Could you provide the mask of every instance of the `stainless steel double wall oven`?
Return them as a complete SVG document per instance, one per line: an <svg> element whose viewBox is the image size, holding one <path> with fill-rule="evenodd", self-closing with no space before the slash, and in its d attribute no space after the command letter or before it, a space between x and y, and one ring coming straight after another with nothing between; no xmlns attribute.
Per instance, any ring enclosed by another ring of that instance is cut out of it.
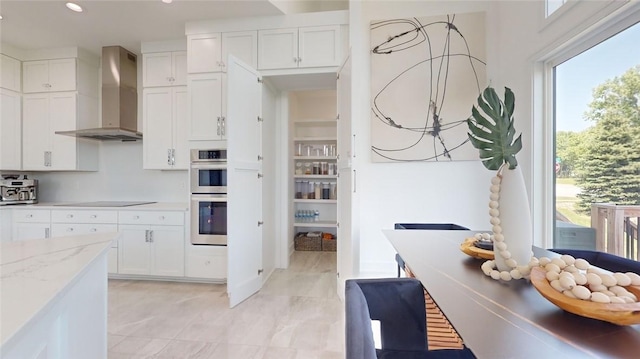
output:
<svg viewBox="0 0 640 359"><path fill-rule="evenodd" d="M191 243L198 245L227 245L227 154L226 149L191 149L191 156L190 180L191 196Z"/></svg>

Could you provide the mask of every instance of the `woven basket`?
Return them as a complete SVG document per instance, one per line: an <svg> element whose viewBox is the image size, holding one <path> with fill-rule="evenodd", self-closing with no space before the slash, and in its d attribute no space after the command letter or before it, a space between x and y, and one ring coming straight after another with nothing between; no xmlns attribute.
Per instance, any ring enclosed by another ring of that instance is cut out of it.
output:
<svg viewBox="0 0 640 359"><path fill-rule="evenodd" d="M302 233L298 233L294 239L294 249L297 251L322 251L322 239L319 237L313 237L311 238L306 236L306 233L300 232Z"/></svg>
<svg viewBox="0 0 640 359"><path fill-rule="evenodd" d="M333 239L322 239L322 245L321 243L322 249L322 251L334 251L335 253L337 246L337 241L334 237Z"/></svg>

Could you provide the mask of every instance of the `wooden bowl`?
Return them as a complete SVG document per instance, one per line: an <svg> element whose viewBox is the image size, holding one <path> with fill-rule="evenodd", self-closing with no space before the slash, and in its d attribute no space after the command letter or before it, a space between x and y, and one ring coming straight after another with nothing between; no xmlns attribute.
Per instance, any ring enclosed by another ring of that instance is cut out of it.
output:
<svg viewBox="0 0 640 359"><path fill-rule="evenodd" d="M493 251L483 249L475 246L474 244L477 239L473 237L469 237L471 238L466 238L464 242L460 244L460 250L466 254L472 257L479 259L483 259L492 260L494 259L494 255Z"/></svg>
<svg viewBox="0 0 640 359"><path fill-rule="evenodd" d="M534 286L540 293L544 297L555 305L568 312L585 317L596 319L619 325L631 325L640 323L640 302L633 303L617 304L610 303L606 304L570 298L554 289L546 278L546 271L540 267L534 267L531 272L531 281ZM640 286L626 286L627 290L640 298Z"/></svg>

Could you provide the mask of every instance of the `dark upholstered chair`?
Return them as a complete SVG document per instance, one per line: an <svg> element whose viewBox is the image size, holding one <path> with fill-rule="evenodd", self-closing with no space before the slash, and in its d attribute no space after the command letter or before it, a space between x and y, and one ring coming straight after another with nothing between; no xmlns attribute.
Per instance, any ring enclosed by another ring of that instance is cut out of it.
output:
<svg viewBox="0 0 640 359"><path fill-rule="evenodd" d="M446 223L394 223L394 230L468 230L470 229L456 224ZM397 272L397 276L400 277L401 275L401 269L404 269L405 265L404 261L399 254L396 253L395 257L398 267Z"/></svg>
<svg viewBox="0 0 640 359"><path fill-rule="evenodd" d="M640 262L615 255L607 253L589 250L567 249L549 249L552 251L561 254L568 254L576 258L582 258L588 261L592 265L614 272L632 272L640 275Z"/></svg>
<svg viewBox="0 0 640 359"><path fill-rule="evenodd" d="M460 350L454 349L428 350L426 327L426 318L424 294L420 281L412 278L393 278L389 279L371 279L347 280L345 292L346 326L345 338L346 342L346 359L406 358L410 359L443 358L475 358L472 352L466 347ZM375 349L371 323L371 319L380 321L382 349Z"/></svg>

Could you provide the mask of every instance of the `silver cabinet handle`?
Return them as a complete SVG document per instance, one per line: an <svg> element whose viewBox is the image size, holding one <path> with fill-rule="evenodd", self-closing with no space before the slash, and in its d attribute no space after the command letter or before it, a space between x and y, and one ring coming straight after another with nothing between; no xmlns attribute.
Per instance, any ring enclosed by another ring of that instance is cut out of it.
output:
<svg viewBox="0 0 640 359"><path fill-rule="evenodd" d="M153 243L153 230L149 230L149 242L152 243Z"/></svg>
<svg viewBox="0 0 640 359"><path fill-rule="evenodd" d="M73 227L69 227L67 230L67 232L73 232L74 230L74 228Z"/></svg>
<svg viewBox="0 0 640 359"><path fill-rule="evenodd" d="M145 230L145 242L147 242L148 244L149 240L149 230Z"/></svg>
<svg viewBox="0 0 640 359"><path fill-rule="evenodd" d="M171 149L171 165L175 165L176 161L175 160L175 149Z"/></svg>
<svg viewBox="0 0 640 359"><path fill-rule="evenodd" d="M50 238L50 228L45 228L45 238Z"/></svg>
<svg viewBox="0 0 640 359"><path fill-rule="evenodd" d="M170 165L171 165L171 149L167 149L167 164Z"/></svg>
<svg viewBox="0 0 640 359"><path fill-rule="evenodd" d="M97 218L97 215L93 214L95 215L92 215L89 217L94 219Z"/></svg>
<svg viewBox="0 0 640 359"><path fill-rule="evenodd" d="M96 228L92 228L91 227L90 232L97 232L97 229Z"/></svg>
<svg viewBox="0 0 640 359"><path fill-rule="evenodd" d="M217 134L218 136L221 135L221 117L217 117Z"/></svg>
<svg viewBox="0 0 640 359"><path fill-rule="evenodd" d="M165 216L159 216L160 221L161 220L165 220Z"/></svg>
<svg viewBox="0 0 640 359"><path fill-rule="evenodd" d="M33 218L33 214L28 214L27 213L26 218Z"/></svg>
<svg viewBox="0 0 640 359"><path fill-rule="evenodd" d="M138 215L134 215L132 218L135 220L139 219L139 216Z"/></svg>
<svg viewBox="0 0 640 359"><path fill-rule="evenodd" d="M73 218L74 217L73 214L69 214L68 213L67 218Z"/></svg>
<svg viewBox="0 0 640 359"><path fill-rule="evenodd" d="M299 56L298 58L298 63L301 63L302 61L302 60Z"/></svg>
<svg viewBox="0 0 640 359"><path fill-rule="evenodd" d="M222 116L224 117L221 117L221 126L222 132L221 130L223 136L226 136L226 117Z"/></svg>

